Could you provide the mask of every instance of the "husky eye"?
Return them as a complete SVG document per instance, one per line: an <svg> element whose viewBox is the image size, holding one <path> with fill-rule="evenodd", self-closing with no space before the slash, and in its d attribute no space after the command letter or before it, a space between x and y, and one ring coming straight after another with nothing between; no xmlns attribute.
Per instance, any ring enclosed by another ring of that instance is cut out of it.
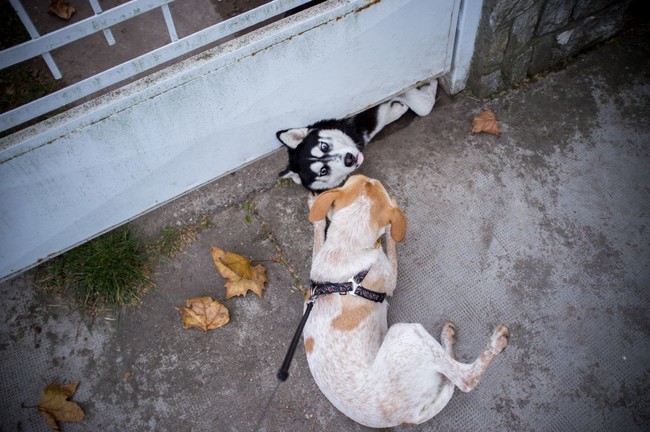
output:
<svg viewBox="0 0 650 432"><path fill-rule="evenodd" d="M322 152L326 152L328 151L330 147L329 144L328 144L324 142L320 142L319 145L319 147Z"/></svg>
<svg viewBox="0 0 650 432"><path fill-rule="evenodd" d="M328 167L325 166L321 168L319 174L320 176L324 176L328 174L329 170Z"/></svg>

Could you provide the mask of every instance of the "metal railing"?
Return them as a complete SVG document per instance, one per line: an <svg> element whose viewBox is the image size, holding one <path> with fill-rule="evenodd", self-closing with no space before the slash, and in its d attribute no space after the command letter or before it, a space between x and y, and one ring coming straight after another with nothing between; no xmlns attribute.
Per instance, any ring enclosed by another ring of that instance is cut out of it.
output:
<svg viewBox="0 0 650 432"><path fill-rule="evenodd" d="M82 38L99 32L103 32L108 44L112 46L115 42L110 27L157 8L162 10L170 39L170 43L55 92L4 113L0 114L0 131L4 131L65 106L144 72L229 36L261 23L309 2L311 0L276 0L180 39L179 40L168 4L175 0L134 0L102 12L97 0L89 0L95 15L60 29L44 35L39 34L19 0L9 0L32 38L33 39L0 52L0 69L5 68L41 55L55 78L59 80L62 76L50 52Z"/></svg>

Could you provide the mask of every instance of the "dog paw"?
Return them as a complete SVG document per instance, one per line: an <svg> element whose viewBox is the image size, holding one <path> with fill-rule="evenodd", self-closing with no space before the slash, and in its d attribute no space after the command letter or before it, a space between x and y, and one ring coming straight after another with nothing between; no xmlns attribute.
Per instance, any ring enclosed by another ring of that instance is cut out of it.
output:
<svg viewBox="0 0 650 432"><path fill-rule="evenodd" d="M506 347L509 339L510 333L507 327L501 325L495 330L491 340L491 345L492 349L495 354L501 353Z"/></svg>
<svg viewBox="0 0 650 432"><path fill-rule="evenodd" d="M444 340L448 340L450 344L453 344L455 341L456 332L456 328L454 324L450 321L447 321L443 327L441 335L441 339Z"/></svg>
<svg viewBox="0 0 650 432"><path fill-rule="evenodd" d="M313 192L308 192L308 200L307 202L308 208L311 212L311 210L315 201L317 197L317 194Z"/></svg>

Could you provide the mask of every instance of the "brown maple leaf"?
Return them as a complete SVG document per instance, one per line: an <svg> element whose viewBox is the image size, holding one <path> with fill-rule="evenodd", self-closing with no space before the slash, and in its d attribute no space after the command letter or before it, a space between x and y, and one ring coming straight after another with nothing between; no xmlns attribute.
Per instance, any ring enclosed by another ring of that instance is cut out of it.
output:
<svg viewBox="0 0 650 432"><path fill-rule="evenodd" d="M48 425L55 431L61 431L57 422L79 422L83 420L85 414L81 408L74 402L66 400L73 396L76 391L79 381L65 385L53 384L47 385L43 391L41 400L38 406L38 410L44 418Z"/></svg>
<svg viewBox="0 0 650 432"><path fill-rule="evenodd" d="M249 290L254 292L261 298L264 285L267 281L266 270L262 265L252 266L251 261L235 253L213 246L211 252L213 260L220 275L228 280L225 285L226 289L226 299L236 296L245 296Z"/></svg>
<svg viewBox="0 0 650 432"><path fill-rule="evenodd" d="M501 130L498 122L494 113L491 108L486 109L488 110L482 112L478 115L472 120L472 133L478 133L483 132L494 135L499 136Z"/></svg>
<svg viewBox="0 0 650 432"><path fill-rule="evenodd" d="M51 0L50 4L48 8L48 12L55 15L64 20L69 20L76 11L75 7L65 0Z"/></svg>
<svg viewBox="0 0 650 432"><path fill-rule="evenodd" d="M181 313L183 326L185 329L194 327L206 332L209 330L217 328L222 326L229 322L229 312L227 308L219 302L209 297L199 297L186 300L186 307L182 308L175 308Z"/></svg>

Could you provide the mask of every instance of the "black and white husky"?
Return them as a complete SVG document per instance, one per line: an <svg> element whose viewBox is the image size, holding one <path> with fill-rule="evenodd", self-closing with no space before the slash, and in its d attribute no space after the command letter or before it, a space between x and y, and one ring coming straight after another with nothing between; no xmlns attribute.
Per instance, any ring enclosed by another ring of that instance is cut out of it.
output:
<svg viewBox="0 0 650 432"><path fill-rule="evenodd" d="M410 108L418 115L427 115L431 110L435 101L437 82L433 81L418 88L412 89L386 102L362 112L342 119L332 120L323 120L306 127L283 130L276 133L277 138L288 148L289 162L287 168L280 173L279 177L290 178L314 192L326 190L339 186L354 171L361 165L364 159L362 152L369 141L387 125L399 118Z"/></svg>

